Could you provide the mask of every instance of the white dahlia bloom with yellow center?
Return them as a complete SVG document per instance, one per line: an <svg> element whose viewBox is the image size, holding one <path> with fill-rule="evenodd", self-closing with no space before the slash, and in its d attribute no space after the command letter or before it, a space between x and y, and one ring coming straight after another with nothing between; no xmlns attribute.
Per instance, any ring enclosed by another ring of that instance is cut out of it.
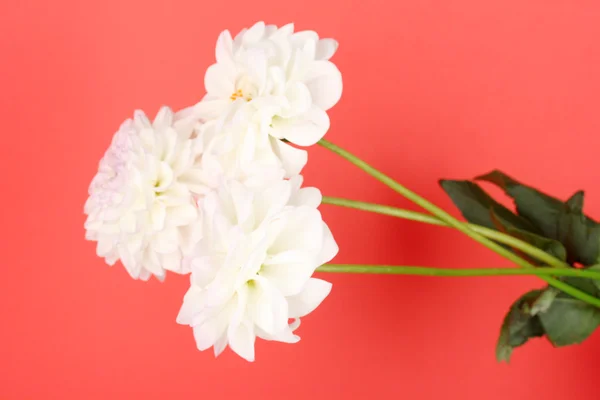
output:
<svg viewBox="0 0 600 400"><path fill-rule="evenodd" d="M193 132L193 123L189 120L178 119L168 107L162 107L152 123L141 110L136 112L133 119L126 120L114 136L111 144L100 162L99 169L89 188L89 197L84 208L87 218L85 224L87 240L97 241L97 254L112 266L119 259L132 277L146 280L153 275L163 280L166 270L182 273L186 272L181 260L199 239L201 226L197 206L197 195L201 193L205 185L202 171L199 166L203 145Z"/></svg>
<svg viewBox="0 0 600 400"><path fill-rule="evenodd" d="M321 200L320 192L314 188L300 188L302 179L297 177L291 180L282 180L260 190L252 189L236 181L227 182L216 191L206 196L202 204L204 236L191 257L191 286L185 296L177 321L192 327L198 348L203 351L213 346L215 355L219 355L228 345L239 355L249 361L254 361L254 344L256 338L291 343L297 342L299 338L294 332L301 318L313 311L331 291L331 283L311 277L317 267L331 260L337 253L338 247L317 208Z"/></svg>
<svg viewBox="0 0 600 400"><path fill-rule="evenodd" d="M325 135L330 124L326 111L337 103L342 94L342 77L337 67L329 60L338 48L337 42L332 39L320 39L316 32L310 31L294 32L293 23L280 28L260 22L242 31L233 39L229 31L221 32L216 47L216 63L208 68L205 77L206 97L194 107L198 116L205 120L218 118L232 102L250 102L262 115L260 119L268 133L274 138L283 139L300 146L313 145Z"/></svg>

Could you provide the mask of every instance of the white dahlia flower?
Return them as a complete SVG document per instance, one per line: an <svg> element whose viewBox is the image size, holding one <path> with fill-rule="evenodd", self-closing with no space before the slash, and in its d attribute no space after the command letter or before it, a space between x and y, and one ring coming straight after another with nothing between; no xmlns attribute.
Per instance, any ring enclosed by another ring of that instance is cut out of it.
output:
<svg viewBox="0 0 600 400"><path fill-rule="evenodd" d="M259 119L260 112L255 112L254 106L247 103L243 102L234 104L218 119L209 121L200 125L199 135L205 139L207 143L202 159L202 168L205 173L207 183L212 190L218 187L223 179L230 180L237 180L248 186L256 187L299 174L307 161L307 152L269 136L262 128Z"/></svg>
<svg viewBox="0 0 600 400"><path fill-rule="evenodd" d="M317 208L321 200L320 192L314 188L301 188L301 176L290 180L283 180L260 190L254 190L236 181L228 182L204 198L203 236L191 258L191 286L184 298L182 307L177 318L178 323L192 326L198 350L205 350L212 346L217 356L229 345L232 350L248 361L254 361L254 345L256 337L267 340L294 343L300 339L293 332L299 324L299 319L313 311L331 291L331 283L311 277L317 267L331 260L339 249Z"/></svg>
<svg viewBox="0 0 600 400"><path fill-rule="evenodd" d="M329 61L337 49L337 42L332 39L320 39L316 32L310 31L294 32L293 23L280 28L260 22L248 29L244 29L233 39L229 31L222 32L218 39L216 49L216 63L208 68L205 77L206 97L193 108L199 117L206 120L218 118L231 103L241 101L254 103L255 109L262 114L260 119L268 133L275 138L283 139L300 146L313 145L325 135L330 123L326 111L337 103L342 94L342 77L337 67Z"/></svg>
<svg viewBox="0 0 600 400"><path fill-rule="evenodd" d="M190 251L199 238L201 226L196 197L205 187L204 177L199 165L203 144L193 133L193 121L189 119L178 119L168 107L162 107L152 123L141 110L136 112L133 119L126 120L114 136L111 144L100 162L98 171L89 188L89 197L84 208L87 218L85 225L87 240L97 241L97 254L111 266L119 259L133 278L147 280L152 274L162 280L167 270L182 273L186 272L182 263L182 256Z"/></svg>

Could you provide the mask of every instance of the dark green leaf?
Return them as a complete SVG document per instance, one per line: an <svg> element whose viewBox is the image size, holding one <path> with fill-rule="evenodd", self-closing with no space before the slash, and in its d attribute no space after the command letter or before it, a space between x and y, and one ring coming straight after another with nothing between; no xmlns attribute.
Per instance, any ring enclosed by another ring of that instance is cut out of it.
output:
<svg viewBox="0 0 600 400"><path fill-rule="evenodd" d="M552 304L554 300L561 292L561 291L553 287L548 287L534 302L531 307L531 315L535 315L539 313L544 312L548 310Z"/></svg>
<svg viewBox="0 0 600 400"><path fill-rule="evenodd" d="M498 225L497 229L503 232L528 243L542 250L563 261L566 261L566 251L564 247L560 242L520 229L502 224L493 211L492 214L492 220ZM539 265L543 263L530 257L517 249L513 249L513 251L530 262Z"/></svg>
<svg viewBox="0 0 600 400"><path fill-rule="evenodd" d="M531 338L543 336L544 331L538 317L531 315L531 308L534 303L542 294L544 290L533 290L520 297L511 307L504 320L501 329L496 349L496 357L499 362L504 361L509 362L513 349L524 344Z"/></svg>
<svg viewBox="0 0 600 400"><path fill-rule="evenodd" d="M600 298L600 291L597 287L593 280L588 278L572 277L564 277L560 279L569 285L574 287L590 295ZM562 292L559 297L571 298L571 296Z"/></svg>
<svg viewBox="0 0 600 400"><path fill-rule="evenodd" d="M521 184L509 176L498 170L493 170L492 172L476 177L475 180L481 180L486 181L492 183L506 191L508 190L508 187L517 186Z"/></svg>
<svg viewBox="0 0 600 400"><path fill-rule="evenodd" d="M580 190L571 196L566 202L566 204L572 212L582 213L583 209L584 197L584 192Z"/></svg>
<svg viewBox="0 0 600 400"><path fill-rule="evenodd" d="M536 230L527 220L518 216L492 198L475 183L469 181L449 180L441 180L440 185L449 196L464 216L469 222L484 226L493 229L497 229L496 223L493 219L492 215L500 221L505 226L510 226L525 230Z"/></svg>
<svg viewBox="0 0 600 400"><path fill-rule="evenodd" d="M569 295L561 292L552 302L549 308L545 311L538 314L541 323L548 338L555 347L563 346L580 343L590 336L600 324L600 309L587 303L573 298ZM597 297L600 295L600 291L595 282L589 279L572 277L562 278L566 283L591 295Z"/></svg>
<svg viewBox="0 0 600 400"><path fill-rule="evenodd" d="M600 225L583 215L581 212L573 211L568 207L561 215L558 222L559 234L558 240L565 245L569 256L567 260L571 263L579 262L584 265L592 265L597 263L600 251Z"/></svg>
<svg viewBox="0 0 600 400"><path fill-rule="evenodd" d="M544 236L554 239L558 239L558 219L565 207L564 203L533 188L523 185L517 181L500 171L495 170L490 173L480 176L474 179L486 181L495 184L504 190L506 194L513 198L519 215L526 218L535 226L539 229Z"/></svg>
<svg viewBox="0 0 600 400"><path fill-rule="evenodd" d="M600 225L596 222L582 213L584 198L584 192L578 191L567 202L563 202L536 189L522 184L500 171L495 170L488 174L477 177L476 179L490 182L495 184L504 190L514 200L518 215L525 218L538 228L543 236L561 242L567 251L567 263L580 263L584 265L591 265L599 262L600 250Z"/></svg>
<svg viewBox="0 0 600 400"><path fill-rule="evenodd" d="M548 338L554 346L563 346L580 343L590 336L600 324L600 309L596 307L575 299L557 297L552 303L549 309L545 312L538 314L539 318Z"/></svg>
<svg viewBox="0 0 600 400"><path fill-rule="evenodd" d="M563 261L567 260L567 253L565 248L559 241L551 239L526 231L512 227L506 227L506 233L530 244L542 250Z"/></svg>

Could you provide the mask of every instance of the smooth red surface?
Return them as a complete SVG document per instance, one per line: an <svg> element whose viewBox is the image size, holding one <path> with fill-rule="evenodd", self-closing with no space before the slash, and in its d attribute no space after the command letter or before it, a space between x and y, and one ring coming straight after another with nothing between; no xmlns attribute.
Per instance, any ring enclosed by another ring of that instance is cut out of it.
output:
<svg viewBox="0 0 600 400"><path fill-rule="evenodd" d="M196 350L191 330L174 322L188 278L170 275L165 283L132 281L121 266L109 268L95 254L94 243L84 242L83 207L89 183L115 129L138 107L154 114L162 103L178 108L193 103L203 95L203 72L213 62L216 37L223 28L236 31L261 19L280 25L294 20L300 29L316 29L322 36L338 38L341 46L334 59L343 73L345 85L342 101L331 111L332 127L328 137L449 210L455 211L436 184L438 177L468 178L496 167L564 198L579 188L587 189L587 211L600 218L599 166L600 2L573 0L434 1L390 0L214 1L20 0L0 4L0 109L2 114L0 238L0 399L210 399L327 399L597 399L599 333L580 346L556 350L540 339L516 351L511 365L497 365L493 349L504 312L519 294L542 283L534 278L439 278L327 275L335 289L319 309L303 321L299 345L259 342L255 364L247 363L229 351L217 359ZM508 265L495 255L447 229L325 206L321 208L342 249L335 261L342 263L386 263L460 267ZM306 172L308 183L322 188L323 193L413 208L388 189L321 148L313 148Z"/></svg>

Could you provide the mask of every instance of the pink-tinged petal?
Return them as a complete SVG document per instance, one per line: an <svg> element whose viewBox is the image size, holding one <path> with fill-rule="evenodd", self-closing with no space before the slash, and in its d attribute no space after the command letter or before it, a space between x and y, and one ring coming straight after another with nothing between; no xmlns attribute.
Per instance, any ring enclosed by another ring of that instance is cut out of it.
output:
<svg viewBox="0 0 600 400"><path fill-rule="evenodd" d="M133 120L135 127L139 130L152 128L152 124L146 115L142 110L135 110L134 112L134 116Z"/></svg>

